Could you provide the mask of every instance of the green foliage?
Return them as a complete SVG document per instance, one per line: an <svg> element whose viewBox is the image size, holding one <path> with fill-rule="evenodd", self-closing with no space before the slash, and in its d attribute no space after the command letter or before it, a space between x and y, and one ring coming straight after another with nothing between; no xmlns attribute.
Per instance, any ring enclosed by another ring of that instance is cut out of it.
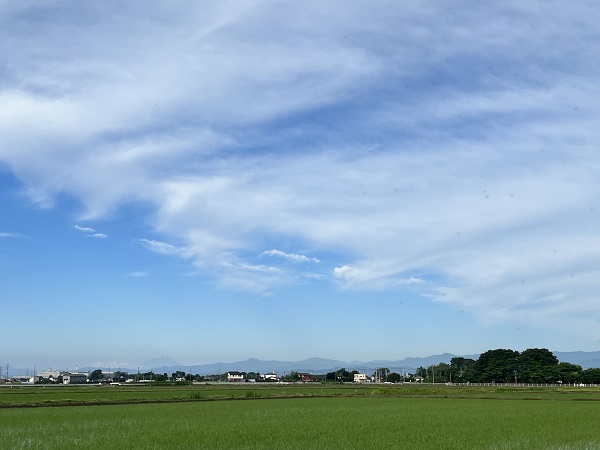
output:
<svg viewBox="0 0 600 450"><path fill-rule="evenodd" d="M403 380L401 375L397 373L393 372L394 373L389 373L387 377L387 381L393 383L398 383L402 381Z"/></svg>
<svg viewBox="0 0 600 450"><path fill-rule="evenodd" d="M245 396L247 398L257 398L261 397L260 391L252 390L250 391L246 391Z"/></svg>
<svg viewBox="0 0 600 450"><path fill-rule="evenodd" d="M556 381L557 373L557 367L559 363L558 359L549 350L545 349L534 348L523 351L518 357L518 377L522 382L535 383L552 383Z"/></svg>
<svg viewBox="0 0 600 450"><path fill-rule="evenodd" d="M185 379L186 375L187 374L183 371L177 371L171 374L171 380L173 381L179 379Z"/></svg>
<svg viewBox="0 0 600 450"><path fill-rule="evenodd" d="M474 381L485 382L490 382L507 383L513 381L515 372L519 366L518 360L519 352L507 349L496 349L487 351L480 355L474 366Z"/></svg>
<svg viewBox="0 0 600 450"><path fill-rule="evenodd" d="M573 364L566 362L560 362L556 367L556 373L558 381L562 383L575 383L579 381L581 374L582 370L583 370L581 366Z"/></svg>
<svg viewBox="0 0 600 450"><path fill-rule="evenodd" d="M352 372L347 371L344 367L333 372L326 373L325 381L351 382L355 381L354 380L354 371Z"/></svg>
<svg viewBox="0 0 600 450"><path fill-rule="evenodd" d="M371 391L371 395L378 396L390 396L394 395L394 391L393 391L390 389L388 389L379 387L377 388L376 388Z"/></svg>
<svg viewBox="0 0 600 450"><path fill-rule="evenodd" d="M581 377L580 380L582 383L589 384L600 384L600 368L590 368L585 370L581 373Z"/></svg>
<svg viewBox="0 0 600 450"><path fill-rule="evenodd" d="M296 382L301 380L301 377L298 372L291 372L291 373L287 375L282 377L282 381L292 382Z"/></svg>
<svg viewBox="0 0 600 450"><path fill-rule="evenodd" d="M129 376L130 375L126 372L120 371L115 371L113 374L113 381L116 382L125 382Z"/></svg>
<svg viewBox="0 0 600 450"><path fill-rule="evenodd" d="M191 400L198 400L203 398L202 392L200 391L192 391L191 393L190 391L189 398Z"/></svg>

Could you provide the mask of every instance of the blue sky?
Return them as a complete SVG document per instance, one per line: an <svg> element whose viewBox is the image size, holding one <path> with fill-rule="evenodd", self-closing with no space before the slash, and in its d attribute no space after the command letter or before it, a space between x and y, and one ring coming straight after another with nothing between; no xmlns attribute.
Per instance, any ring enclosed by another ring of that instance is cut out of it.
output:
<svg viewBox="0 0 600 450"><path fill-rule="evenodd" d="M246 358L298 360L315 356L347 360L395 359L440 353L472 354L495 348L547 347L559 351L600 349L600 183L600 64L597 2L508 1L495 5L473 1L218 1L147 3L7 0L0 7L0 294L2 307L0 363L19 367L134 366L162 354L186 364L241 360Z"/></svg>

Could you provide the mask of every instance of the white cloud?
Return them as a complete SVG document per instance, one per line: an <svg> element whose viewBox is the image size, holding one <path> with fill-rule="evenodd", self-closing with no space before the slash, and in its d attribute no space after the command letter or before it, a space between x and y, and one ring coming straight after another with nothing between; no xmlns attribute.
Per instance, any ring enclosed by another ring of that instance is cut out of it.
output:
<svg viewBox="0 0 600 450"><path fill-rule="evenodd" d="M470 310L483 319L499 321L514 317L551 324L564 318L576 333L581 321L600 319L596 307L597 235L599 152L600 93L595 42L597 9L594 3L565 4L536 1L495 4L467 1L460 6L433 0L421 3L383 1L376 9L368 2L203 2L202 11L181 2L143 7L85 6L68 1L54 6L69 19L68 26L35 19L35 4L25 11L14 1L0 20L0 42L12 42L0 91L0 158L26 186L26 194L41 206L51 206L59 193L76 197L84 207L79 221L105 218L132 203L141 203L151 211L149 220L157 233L180 245L145 239L139 242L155 253L180 257L224 287L261 293L308 278L333 280L346 289L413 289L449 305ZM332 264L319 273L302 274L297 266L276 269L254 260L257 254L299 263L319 260L276 248L310 249ZM90 15L99 19L81 31L78 21ZM88 227L74 227L94 238L106 236ZM565 307L568 298L578 299L578 308Z"/></svg>
<svg viewBox="0 0 600 450"><path fill-rule="evenodd" d="M424 284L426 281L422 279L414 277L408 277L410 278L402 279L400 281L401 284L413 285Z"/></svg>
<svg viewBox="0 0 600 450"><path fill-rule="evenodd" d="M265 296L271 295L271 289L287 284L291 281L289 275L280 269L275 267L262 265L255 265L233 260L233 258L228 258L230 259L221 261L218 268L219 278L219 286L222 288L237 291L243 291Z"/></svg>
<svg viewBox="0 0 600 450"><path fill-rule="evenodd" d="M88 235L89 237L103 239L109 237L105 234L101 233L93 233Z"/></svg>
<svg viewBox="0 0 600 450"><path fill-rule="evenodd" d="M0 232L0 238L16 238L23 237L23 235L22 234L6 232Z"/></svg>
<svg viewBox="0 0 600 450"><path fill-rule="evenodd" d="M427 288L427 281L421 278L410 276L407 277L404 273L398 271L394 266L394 261L389 261L383 262L381 261L371 262L364 261L356 266L350 266L346 265L334 268L333 273L334 277L340 282L342 287L346 289L377 290L395 290L404 288L407 286L413 286L423 288Z"/></svg>
<svg viewBox="0 0 600 450"><path fill-rule="evenodd" d="M82 227L78 225L76 225L73 227L77 230L81 231L86 234L86 236L93 238L104 239L108 237L106 234L97 232L96 231L95 229L88 227Z"/></svg>
<svg viewBox="0 0 600 450"><path fill-rule="evenodd" d="M88 227L82 227L78 225L75 225L74 228L80 231L82 231L86 233L93 233L97 232L92 228Z"/></svg>
<svg viewBox="0 0 600 450"><path fill-rule="evenodd" d="M172 244L154 240L140 239L140 243L145 247L151 251L165 255L169 255L178 256L184 258L190 258L193 254L188 247L180 246L176 246Z"/></svg>
<svg viewBox="0 0 600 450"><path fill-rule="evenodd" d="M356 276L356 270L349 266L343 266L339 267L335 267L334 270L334 275L339 278L345 280L349 280Z"/></svg>
<svg viewBox="0 0 600 450"><path fill-rule="evenodd" d="M141 278L148 277L149 275L147 272L143 271L132 271L134 272L130 272L126 275L129 277L136 278Z"/></svg>
<svg viewBox="0 0 600 450"><path fill-rule="evenodd" d="M274 256L279 257L295 262L313 262L317 263L321 261L317 258L310 258L304 255L298 254L288 253L275 249L271 249L273 250L268 250L261 253L261 255Z"/></svg>

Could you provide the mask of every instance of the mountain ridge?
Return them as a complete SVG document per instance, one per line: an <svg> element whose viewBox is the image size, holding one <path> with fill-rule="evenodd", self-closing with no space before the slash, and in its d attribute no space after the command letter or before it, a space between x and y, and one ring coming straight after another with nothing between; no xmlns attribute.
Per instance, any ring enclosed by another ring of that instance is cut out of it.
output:
<svg viewBox="0 0 600 450"><path fill-rule="evenodd" d="M181 364L167 356L161 356L149 359L139 365L141 371L145 372L151 370L155 373L166 373L170 374L177 371L205 375L224 373L228 371L257 372L262 373L275 372L279 374L293 372L307 372L315 374L323 374L343 367L348 370L357 370L361 372L368 372L381 367L386 367L393 371L400 371L414 373L418 367L426 367L434 364L447 363L454 357L479 358L480 354L464 355L458 355L450 353L420 357L408 357L396 360L346 361L316 357L312 357L297 361L265 360L254 358L249 358L243 361L209 363L205 364ZM600 368L600 351L587 352L583 351L574 351L572 352L553 352L560 362L567 362L579 365L584 369L591 368ZM11 374L18 375L32 373L30 369L11 368ZM81 371L92 371L99 368L98 366L86 366L79 369ZM137 372L137 368L123 368L119 370L131 373Z"/></svg>
<svg viewBox="0 0 600 450"><path fill-rule="evenodd" d="M224 373L232 370L246 372L257 372L261 373L274 372L278 373L301 372L307 372L317 374L323 374L343 367L348 370L369 371L381 367L386 367L393 371L413 372L419 367L426 367L434 364L449 363L453 357L462 357L475 359L479 358L480 354L464 355L458 355L450 353L443 354L420 357L409 357L396 360L346 361L314 357L298 361L262 360L255 358L250 358L244 361L211 363L198 365L186 365L154 367L155 373L170 372L179 370L205 375ZM587 352L577 351L575 352L553 352L561 362L568 362L580 365L585 369L593 367L600 367L600 351L594 352Z"/></svg>

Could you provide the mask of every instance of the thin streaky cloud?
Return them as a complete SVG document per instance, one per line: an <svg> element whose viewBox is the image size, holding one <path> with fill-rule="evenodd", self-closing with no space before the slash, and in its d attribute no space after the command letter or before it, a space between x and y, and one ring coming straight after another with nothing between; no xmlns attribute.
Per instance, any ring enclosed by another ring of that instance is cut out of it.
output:
<svg viewBox="0 0 600 450"><path fill-rule="evenodd" d="M17 238L24 237L24 235L18 233L6 232L0 232L0 238Z"/></svg>
<svg viewBox="0 0 600 450"><path fill-rule="evenodd" d="M130 272L126 275L129 277L136 278L141 278L148 277L149 275L149 273L144 271L132 271L134 272Z"/></svg>
<svg viewBox="0 0 600 450"><path fill-rule="evenodd" d="M95 233L96 231L95 229L88 227L82 227L78 225L75 225L74 228L85 233Z"/></svg>
<svg viewBox="0 0 600 450"><path fill-rule="evenodd" d="M101 233L96 233L88 235L88 237L102 239L104 239L108 237L108 235Z"/></svg>
<svg viewBox="0 0 600 450"><path fill-rule="evenodd" d="M178 246L164 242L154 240L144 239L139 239L140 244L149 250L160 254L177 256L183 258L189 258L193 256L193 252L188 248L184 246Z"/></svg>
<svg viewBox="0 0 600 450"><path fill-rule="evenodd" d="M261 255L280 257L290 261L299 262L313 262L317 263L321 261L318 258L308 257L304 255L292 253L288 253L275 249L262 252Z"/></svg>

